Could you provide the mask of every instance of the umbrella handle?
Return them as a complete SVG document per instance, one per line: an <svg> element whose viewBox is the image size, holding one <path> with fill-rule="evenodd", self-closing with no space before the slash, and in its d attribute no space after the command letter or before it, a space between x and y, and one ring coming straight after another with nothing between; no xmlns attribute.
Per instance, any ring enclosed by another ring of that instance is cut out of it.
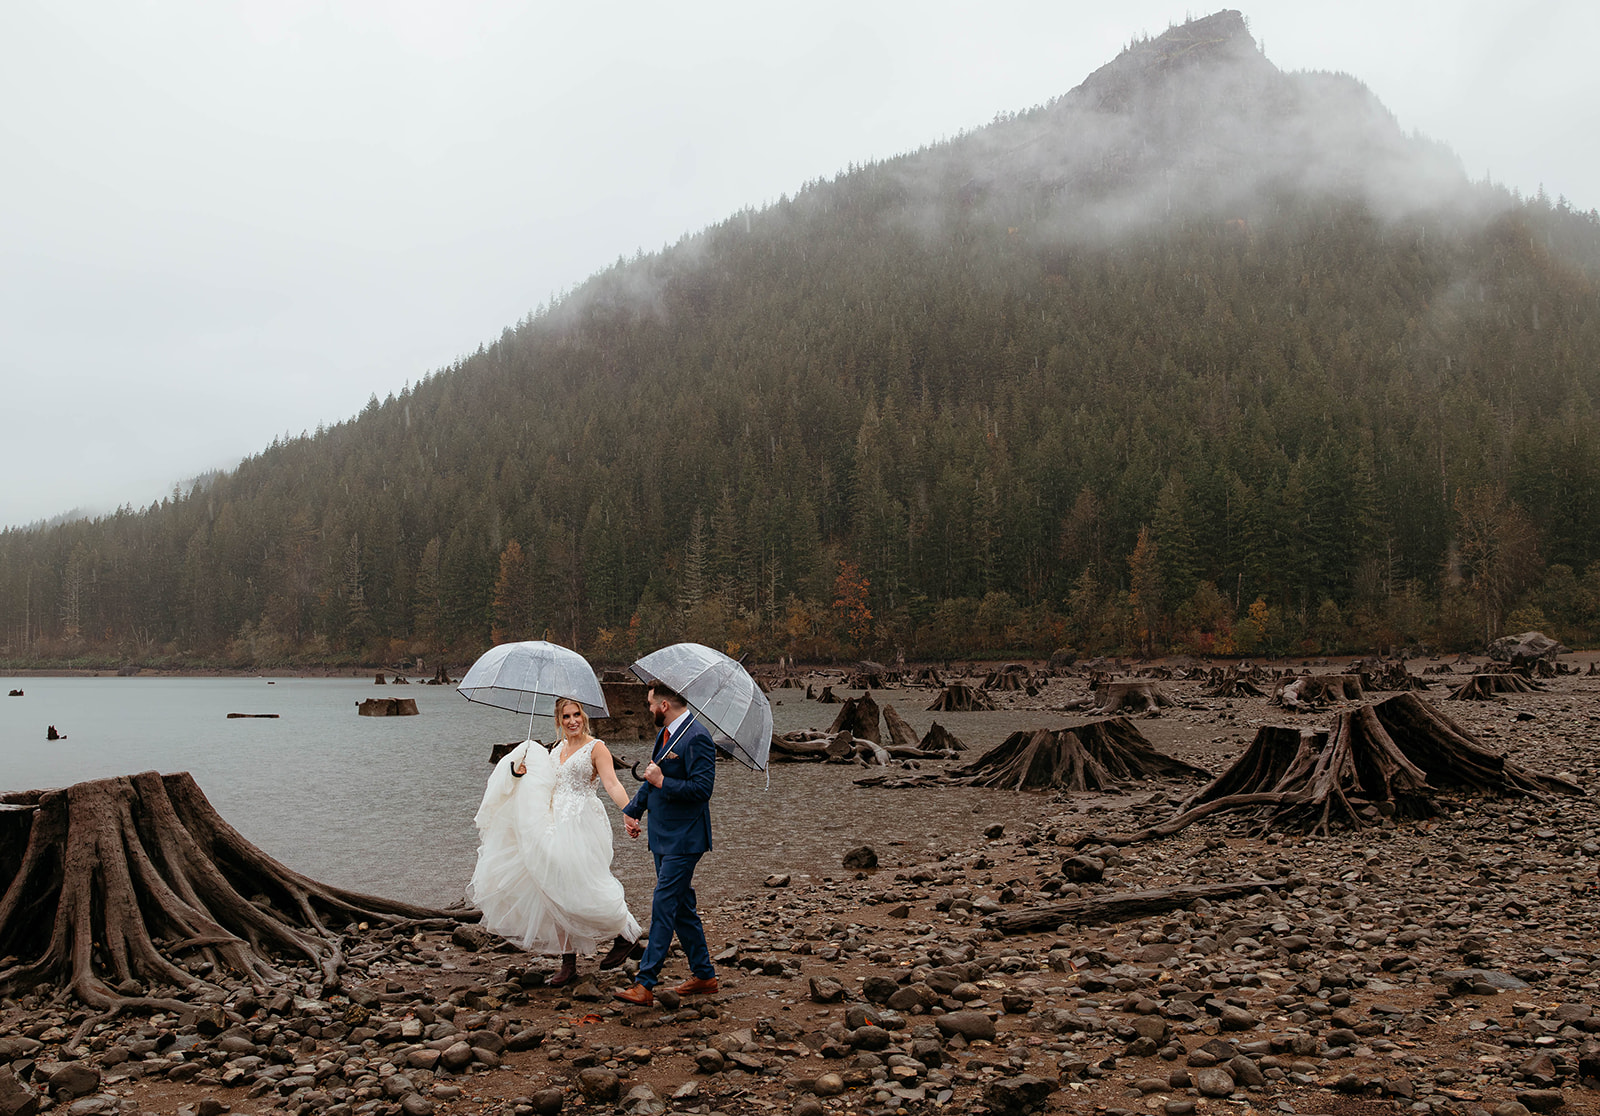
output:
<svg viewBox="0 0 1600 1116"><path fill-rule="evenodd" d="M638 761L635 761L630 768L632 774L635 779L640 782L645 782L643 775L639 772L639 765Z"/></svg>

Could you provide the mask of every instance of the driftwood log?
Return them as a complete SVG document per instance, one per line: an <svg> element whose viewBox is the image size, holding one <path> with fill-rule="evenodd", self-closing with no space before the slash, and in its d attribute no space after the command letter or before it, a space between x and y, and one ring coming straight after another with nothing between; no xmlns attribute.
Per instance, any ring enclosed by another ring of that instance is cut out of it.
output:
<svg viewBox="0 0 1600 1116"><path fill-rule="evenodd" d="M1201 899L1220 901L1287 886L1284 880L1245 880L1112 893L1080 900L1066 901L992 915L985 919L985 924L1005 934L1033 933L1053 930L1066 923L1118 922L1154 916L1186 907Z"/></svg>
<svg viewBox="0 0 1600 1116"><path fill-rule="evenodd" d="M79 783L68 788L0 794L0 996L14 996L41 983L61 986L90 1008L112 1014L131 1009L194 1010L178 998L216 989L206 977L214 973L249 982L258 992L291 979L291 966L309 964L325 994L341 987L344 936L362 921L400 926L417 920L477 917L476 912L450 913L330 887L286 867L249 842L221 818L189 774L145 773Z"/></svg>
<svg viewBox="0 0 1600 1116"><path fill-rule="evenodd" d="M1129 835L1088 834L1074 843L1079 847L1095 843L1121 845L1168 836L1209 815L1226 811L1248 811L1258 815L1260 831L1278 829L1326 834L1334 827L1360 828L1393 815L1419 817L1437 812L1435 796L1439 790L1543 797L1549 794L1580 795L1583 789L1566 780L1529 771L1488 749L1430 703L1408 693L1341 713L1328 731L1263 725L1245 753L1228 770L1181 805L1172 817Z"/></svg>

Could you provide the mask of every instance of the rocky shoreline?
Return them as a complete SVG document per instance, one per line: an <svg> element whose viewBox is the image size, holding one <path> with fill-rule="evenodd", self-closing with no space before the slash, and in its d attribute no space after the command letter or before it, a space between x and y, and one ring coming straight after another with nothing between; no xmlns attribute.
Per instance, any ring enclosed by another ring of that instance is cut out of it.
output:
<svg viewBox="0 0 1600 1116"><path fill-rule="evenodd" d="M1251 833L1243 818L1207 819L1162 842L1073 847L1086 833L1128 830L1172 808L1164 789L1130 796L1040 797L1032 825L974 823L919 859L862 870L818 866L810 876L772 876L758 892L704 912L722 980L719 993L632 1009L609 1000L630 975L591 971L567 989L543 987L554 962L528 957L472 926L435 921L353 934L343 991L325 997L313 972L269 998L229 984L189 1014L95 1020L73 1002L0 1001L0 1116L142 1112L440 1116L587 1111L816 1114L1064 1111L1163 1116L1244 1111L1356 1114L1403 1111L1481 1116L1600 1111L1599 817L1593 800L1441 798L1441 815L1318 838ZM1592 735L1600 714L1594 682L1568 677L1504 704L1451 703L1450 714L1528 764L1593 785ZM1039 933L1003 935L997 915L1034 906L1224 880L1253 885L1247 894L1105 925L1062 924ZM1191 720L1195 735L1273 714L1242 701L1189 706L1164 727ZM917 796L945 790L877 791L886 810L914 810ZM670 959L665 987L688 974Z"/></svg>

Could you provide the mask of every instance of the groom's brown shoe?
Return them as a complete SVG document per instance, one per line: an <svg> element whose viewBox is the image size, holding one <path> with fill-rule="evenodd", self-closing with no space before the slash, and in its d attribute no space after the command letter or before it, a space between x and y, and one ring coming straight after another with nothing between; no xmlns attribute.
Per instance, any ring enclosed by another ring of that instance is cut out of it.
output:
<svg viewBox="0 0 1600 1116"><path fill-rule="evenodd" d="M603 970L613 969L621 965L630 958L637 959L642 958L644 951L643 940L631 941L619 934L609 951L600 961L598 967Z"/></svg>
<svg viewBox="0 0 1600 1116"><path fill-rule="evenodd" d="M681 996L686 996L715 993L719 990L718 979L714 976L709 978L692 977L672 990Z"/></svg>
<svg viewBox="0 0 1600 1116"><path fill-rule="evenodd" d="M651 1006L654 1002L654 997L651 989L641 984L636 984L630 988L613 993L613 999L628 1004L638 1006Z"/></svg>

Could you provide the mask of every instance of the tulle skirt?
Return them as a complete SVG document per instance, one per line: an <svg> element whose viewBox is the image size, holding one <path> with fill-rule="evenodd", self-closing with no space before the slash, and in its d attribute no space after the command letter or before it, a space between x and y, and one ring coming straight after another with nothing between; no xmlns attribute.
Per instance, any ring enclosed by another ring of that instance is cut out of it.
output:
<svg viewBox="0 0 1600 1116"><path fill-rule="evenodd" d="M637 939L642 929L627 908L621 883L610 873L613 845L611 825L605 809L592 791L579 795L568 789L556 790L555 763L538 744L524 745L503 759L492 776L476 820L481 836L477 864L466 896L483 911L482 927L513 941L526 950L549 955L596 952L618 936ZM510 775L510 766L525 757L529 774L518 780Z"/></svg>

